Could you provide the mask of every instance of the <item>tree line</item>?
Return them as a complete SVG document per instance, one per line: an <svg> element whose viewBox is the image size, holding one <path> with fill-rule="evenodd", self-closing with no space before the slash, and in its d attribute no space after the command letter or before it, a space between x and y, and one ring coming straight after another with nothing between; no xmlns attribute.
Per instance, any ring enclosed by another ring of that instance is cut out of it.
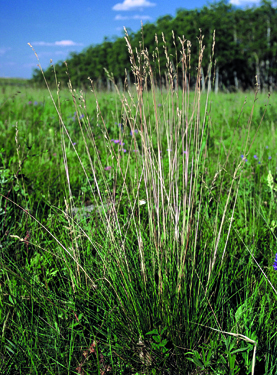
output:
<svg viewBox="0 0 277 375"><path fill-rule="evenodd" d="M223 0L218 3L194 10L178 9L175 17L168 15L158 18L155 23L146 23L137 34L128 29L128 37L133 50L135 59L137 60L136 51L148 50L148 67L152 70L158 86L166 85L169 81L170 69L176 86L182 82L183 76L182 67L184 63L182 47L186 54L186 62L190 85L195 82L199 60L202 36L204 36L202 43L205 48L202 61L202 89L208 88L207 76L213 50L214 50L212 79L212 84L215 90L231 91L251 89L258 83L263 91L271 91L275 89L277 80L276 74L277 70L276 60L277 46L277 12L270 1L264 0L259 7L254 7L243 10L235 7ZM63 85L67 85L69 75L73 86L88 88L90 84L87 77L90 77L97 89L113 89L105 71L112 73L116 83L121 88L127 83L135 82L135 77L132 73L133 66L130 61L130 57L124 36L111 38L105 37L102 44L89 46L80 53L72 52L66 62L68 67L61 61L45 70L46 80L51 84L55 83L54 67L59 82ZM38 84L45 83L39 69L35 69L33 73L32 82ZM215 45L213 42L215 30Z"/></svg>

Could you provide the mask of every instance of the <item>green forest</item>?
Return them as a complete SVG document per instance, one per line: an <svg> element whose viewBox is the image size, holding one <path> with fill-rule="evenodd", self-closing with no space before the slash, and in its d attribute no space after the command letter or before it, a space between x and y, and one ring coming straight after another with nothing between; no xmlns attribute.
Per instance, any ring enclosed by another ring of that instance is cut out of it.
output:
<svg viewBox="0 0 277 375"><path fill-rule="evenodd" d="M147 23L143 25L141 30L136 33L126 29L134 53L133 58L137 59L137 53L143 49L147 51L151 69L156 79L157 86L166 86L168 81L167 64L169 63L174 79L174 85L182 85L182 64L186 64L189 72L189 81L192 86L195 82L197 77L198 53L200 48L205 48L205 52L201 63L202 89L208 89L207 84L208 67L214 47L214 67L212 84L215 91L236 92L234 91L253 89L257 83L263 91L271 91L275 89L277 68L276 62L277 40L277 13L271 2L263 1L260 6L243 10L235 7L224 1L195 10L178 9L174 18L168 15L158 18L155 23ZM61 86L66 85L70 74L72 85L88 89L90 85L89 77L93 80L95 88L113 90L105 70L113 74L114 79L119 88L136 81L131 66L130 57L124 36L120 37L105 38L102 44L91 45L79 53L72 52L66 62L67 66L61 61L54 65L50 65L45 72L45 76L50 85L55 83L54 67ZM31 81L36 84L45 84L40 69L35 69ZM182 49L186 54L186 59L182 58Z"/></svg>

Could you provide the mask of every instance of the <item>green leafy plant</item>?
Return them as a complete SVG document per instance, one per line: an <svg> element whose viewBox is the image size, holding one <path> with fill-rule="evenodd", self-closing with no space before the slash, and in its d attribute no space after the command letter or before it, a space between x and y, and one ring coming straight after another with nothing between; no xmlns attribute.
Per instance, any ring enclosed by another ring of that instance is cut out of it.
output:
<svg viewBox="0 0 277 375"><path fill-rule="evenodd" d="M155 329L145 334L147 335L151 335L152 337L151 346L152 350L162 356L161 363L164 362L169 355L168 350L166 347L167 341L168 340L162 337L167 328L166 327L162 329L160 333L159 332L157 329Z"/></svg>

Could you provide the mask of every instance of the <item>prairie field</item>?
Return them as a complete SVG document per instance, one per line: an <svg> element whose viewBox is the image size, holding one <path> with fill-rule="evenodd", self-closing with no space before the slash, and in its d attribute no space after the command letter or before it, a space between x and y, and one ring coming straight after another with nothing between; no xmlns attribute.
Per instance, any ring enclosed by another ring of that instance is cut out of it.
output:
<svg viewBox="0 0 277 375"><path fill-rule="evenodd" d="M211 90L202 90L200 73L193 88L188 83L178 88L169 70L167 86L162 88L155 84L151 71L141 69L135 85L118 89L114 83L112 91L98 91L88 82L87 90L67 86L36 89L29 83L16 85L0 80L0 274L1 374L255 374L277 374L276 304L277 264L276 250L277 216L277 154L276 141L277 107L276 94L260 93L258 84L255 92L214 93L210 69Z"/></svg>

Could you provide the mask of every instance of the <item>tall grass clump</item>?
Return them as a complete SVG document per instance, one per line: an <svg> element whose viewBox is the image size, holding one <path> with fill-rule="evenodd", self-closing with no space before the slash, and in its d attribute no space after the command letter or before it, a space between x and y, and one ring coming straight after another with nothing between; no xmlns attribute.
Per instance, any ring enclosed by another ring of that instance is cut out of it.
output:
<svg viewBox="0 0 277 375"><path fill-rule="evenodd" d="M13 175L7 167L1 171L3 232L8 232L16 251L12 252L9 241L2 248L1 257L2 367L5 374L106 374L254 374L255 364L270 374L274 374L274 329L272 325L276 297L272 253L262 251L262 243L277 226L270 221L275 212L275 185L271 170L248 164L264 114L256 123L255 110L258 88L255 94L254 103L245 119L243 108L235 119L223 120L217 113L221 107L216 105L213 119L213 105L218 99L210 90L204 91L201 70L205 47L200 33L198 64L192 90L191 43L183 38L172 39L177 51L175 65L167 52L166 41L162 33L162 41L167 69L165 84L161 85L159 42L156 35L156 49L151 57L140 43L140 50L133 51L126 31L126 38L135 84L130 88L126 79L123 92L119 90L111 72L106 72L114 87L111 103L100 105L99 95L90 79L90 92L78 91L72 87L68 71L68 86L74 108L74 123L68 121L57 76L57 94L48 93L56 112L57 124L49 129L44 123L44 132L56 148L60 145L60 162L50 161L59 183L53 192L56 182L49 186L39 202L32 203L22 171L25 161L20 153L20 131L15 127L17 173ZM214 55L215 38L214 34L206 85L213 88L215 62ZM93 95L95 108L93 119L86 100ZM261 188L267 191L269 212L263 204ZM40 182L44 183L48 164L42 164ZM2 164L6 166L7 156L2 149ZM58 195L60 204L53 203ZM260 251L254 252L253 242Z"/></svg>

